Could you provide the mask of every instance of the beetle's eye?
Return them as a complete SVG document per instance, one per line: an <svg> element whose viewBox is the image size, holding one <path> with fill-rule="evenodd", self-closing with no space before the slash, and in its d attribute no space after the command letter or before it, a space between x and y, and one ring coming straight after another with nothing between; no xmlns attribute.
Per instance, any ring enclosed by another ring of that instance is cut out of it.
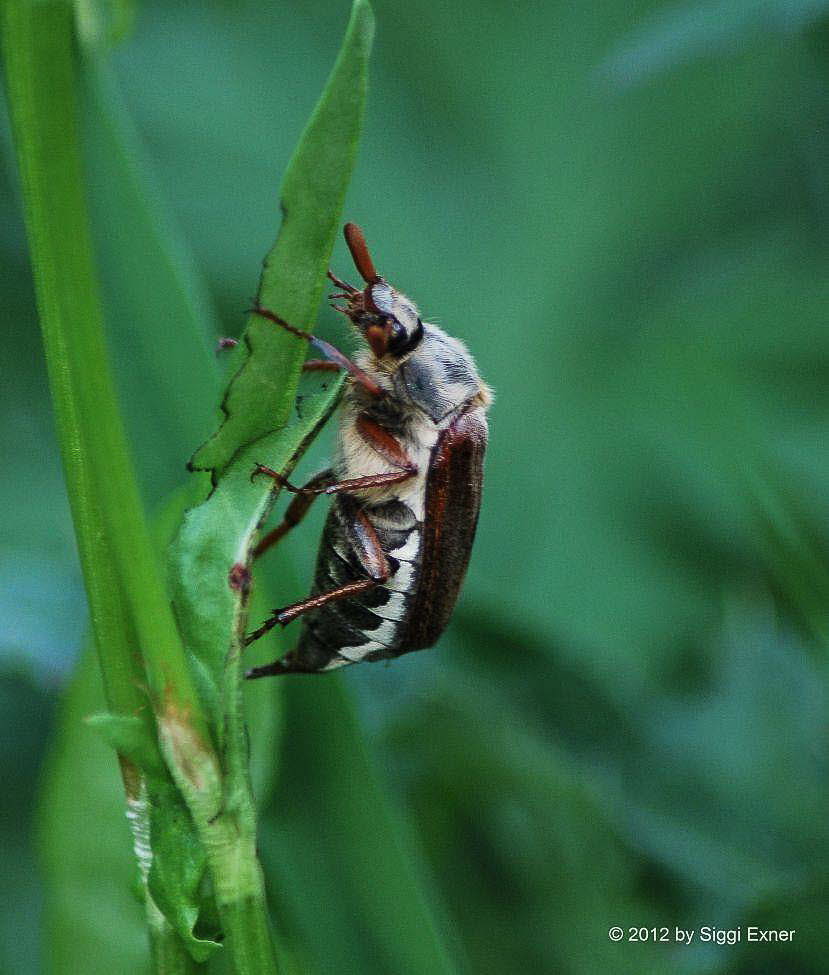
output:
<svg viewBox="0 0 829 975"><path fill-rule="evenodd" d="M388 348L389 352L397 357L401 357L413 351L423 338L424 331L422 322L418 317L416 326L410 334L398 320L393 320Z"/></svg>
<svg viewBox="0 0 829 975"><path fill-rule="evenodd" d="M406 343L407 339L407 333L405 328L397 319L391 319L390 335L388 345L389 351L394 354L400 351Z"/></svg>

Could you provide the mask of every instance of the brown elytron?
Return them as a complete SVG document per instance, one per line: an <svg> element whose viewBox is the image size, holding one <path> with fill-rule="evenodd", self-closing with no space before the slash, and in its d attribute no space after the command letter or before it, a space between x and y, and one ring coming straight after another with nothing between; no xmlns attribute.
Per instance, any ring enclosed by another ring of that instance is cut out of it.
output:
<svg viewBox="0 0 829 975"><path fill-rule="evenodd" d="M451 616L469 561L480 509L484 454L487 441L486 426L475 411L461 414L441 435L434 450L426 488L426 509L429 514L422 530L421 563L410 611L400 637L408 650L428 648L436 642Z"/></svg>
<svg viewBox="0 0 829 975"><path fill-rule="evenodd" d="M362 291L328 273L346 304L337 308L350 318L366 345L354 362L330 344L293 327L269 310L258 308L260 314L314 345L334 366L349 371L340 411L338 447L335 465L302 487L293 487L277 472L260 464L253 474L268 475L295 494L282 523L260 541L255 554L260 555L300 521L315 498L324 493L334 498L323 532L312 593L307 599L276 611L247 638L250 643L274 627L301 617L302 628L296 647L275 663L249 671L248 677L331 670L352 663L388 658L433 645L448 622L467 569L480 508L483 460L487 443L486 413L491 398L466 347L434 325L422 322L415 305L378 275L359 226L346 224L345 236L356 266L367 285Z"/></svg>

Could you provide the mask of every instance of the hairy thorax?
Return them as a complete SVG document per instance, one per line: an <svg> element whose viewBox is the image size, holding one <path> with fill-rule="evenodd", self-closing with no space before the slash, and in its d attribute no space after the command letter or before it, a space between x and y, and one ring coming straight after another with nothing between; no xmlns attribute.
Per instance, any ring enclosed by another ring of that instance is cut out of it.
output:
<svg viewBox="0 0 829 975"><path fill-rule="evenodd" d="M343 480L395 471L394 465L367 442L357 429L357 421L360 414L367 415L394 436L411 461L417 466L417 474L401 483L378 486L354 492L369 507L397 498L410 508L418 521L423 521L425 489L431 455L441 428L417 408L390 398L379 403L369 401L358 387L351 386L346 390L342 406L337 459L335 466L337 478Z"/></svg>

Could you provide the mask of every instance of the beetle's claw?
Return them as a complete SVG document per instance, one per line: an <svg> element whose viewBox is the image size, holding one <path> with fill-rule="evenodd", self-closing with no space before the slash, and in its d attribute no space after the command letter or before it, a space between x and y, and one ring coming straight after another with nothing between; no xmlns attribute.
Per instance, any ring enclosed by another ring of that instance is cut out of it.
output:
<svg viewBox="0 0 829 975"><path fill-rule="evenodd" d="M282 484L282 476L269 467L260 463L256 463L253 468L250 477L252 483L258 475L265 475Z"/></svg>

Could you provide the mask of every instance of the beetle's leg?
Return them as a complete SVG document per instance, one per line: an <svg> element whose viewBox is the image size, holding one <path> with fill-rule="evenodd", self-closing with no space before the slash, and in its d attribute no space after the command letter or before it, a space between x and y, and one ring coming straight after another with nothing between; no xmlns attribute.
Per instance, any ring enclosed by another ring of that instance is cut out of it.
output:
<svg viewBox="0 0 829 975"><path fill-rule="evenodd" d="M364 579L347 583L335 589L295 603L275 612L264 623L245 638L245 646L249 645L263 636L277 625L285 626L299 616L307 612L321 607L330 602L349 597L372 588L379 584L380 580Z"/></svg>
<svg viewBox="0 0 829 975"><path fill-rule="evenodd" d="M364 413L360 413L356 420L357 431L365 442L393 466L410 476L417 473L418 467L405 451L397 439L383 427Z"/></svg>
<svg viewBox="0 0 829 975"><path fill-rule="evenodd" d="M342 368L336 361L313 359L304 361L302 369L305 371L324 371L339 372Z"/></svg>
<svg viewBox="0 0 829 975"><path fill-rule="evenodd" d="M409 479L417 473L417 467L406 470L387 472L335 482L325 486L312 487L308 486L298 487L292 484L281 474L263 465L256 465L251 475L252 478L261 474L270 477L288 491L297 495L318 495L323 494L330 495L392 484L400 483Z"/></svg>
<svg viewBox="0 0 829 975"><path fill-rule="evenodd" d="M257 558L280 541L283 537L303 519L318 495L310 491L295 496L285 511L282 522L264 536L253 549L252 558ZM304 487L305 489L333 481L333 472L330 468L319 473L310 479Z"/></svg>
<svg viewBox="0 0 829 975"><path fill-rule="evenodd" d="M325 358L337 364L350 373L354 380L362 386L369 394L379 397L385 395L384 391L358 366L343 353L326 341L308 332L291 325L277 314L260 306L257 301L251 311L273 322L298 337L306 340L321 352Z"/></svg>
<svg viewBox="0 0 829 975"><path fill-rule="evenodd" d="M356 294L359 289L340 279L329 269L327 272L327 277L333 282L335 286L350 294Z"/></svg>
<svg viewBox="0 0 829 975"><path fill-rule="evenodd" d="M338 481L326 485L311 482L301 487L294 486L280 473L264 465L257 464L251 474L251 478L261 474L267 475L291 493L302 495L334 494L405 482L418 473L418 467L408 455L394 436L363 413L358 416L356 426L359 433L368 444L397 470Z"/></svg>
<svg viewBox="0 0 829 975"><path fill-rule="evenodd" d="M381 546L375 530L364 511L352 500L352 518L348 528L348 539L353 553L366 573L368 578L347 583L333 590L315 595L274 612L259 628L246 637L245 646L250 644L278 625L284 626L305 613L323 606L330 602L350 597L387 581L391 574L391 566ZM264 676L257 668L246 676ZM269 668L265 668L267 673L279 672Z"/></svg>

